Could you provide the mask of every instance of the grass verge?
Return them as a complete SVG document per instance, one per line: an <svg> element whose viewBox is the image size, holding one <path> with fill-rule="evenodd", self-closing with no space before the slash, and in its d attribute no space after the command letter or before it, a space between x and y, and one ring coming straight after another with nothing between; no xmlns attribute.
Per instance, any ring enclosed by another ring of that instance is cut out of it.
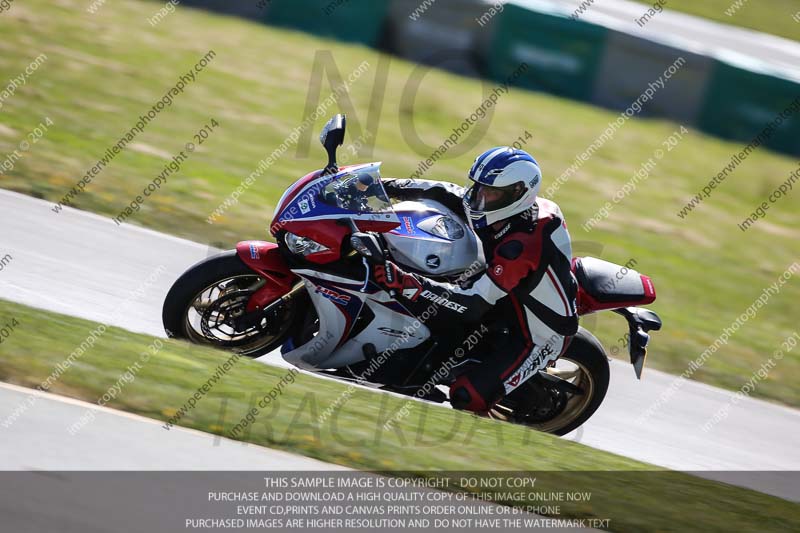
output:
<svg viewBox="0 0 800 533"><path fill-rule="evenodd" d="M580 490L591 492L590 501L562 503L560 517L610 519L610 529L617 531L728 531L733 523L738 531L789 531L799 506L762 494L666 470L520 427L437 407L414 403L408 416L386 430L384 423L406 403L403 399L358 389L346 394L343 384L297 374L240 439L251 443L280 449L363 470L416 472L420 475L438 475L434 471L468 471L541 472L546 481L536 486L537 490L562 490L580 483ZM91 346L66 365L65 361L98 325L93 323L0 300L0 324L16 323L0 347L0 381L36 388L61 364L60 378L53 381L49 391L94 403L112 389L116 391L107 406L167 422L231 354L170 340L151 352L155 338L108 327ZM178 421L178 425L225 436L260 398L284 380L288 370L241 359ZM120 378L141 360L142 352L151 355L120 387ZM78 421L64 420L64 428L52 428L54 437ZM323 422L319 417L331 404L337 407ZM165 429L163 439L169 439L169 431Z"/></svg>

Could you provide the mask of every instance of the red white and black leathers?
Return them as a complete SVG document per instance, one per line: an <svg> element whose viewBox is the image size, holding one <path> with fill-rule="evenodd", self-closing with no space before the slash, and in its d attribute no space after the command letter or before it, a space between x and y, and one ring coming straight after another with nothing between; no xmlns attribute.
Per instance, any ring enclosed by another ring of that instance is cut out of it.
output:
<svg viewBox="0 0 800 533"><path fill-rule="evenodd" d="M411 311L422 311L435 302L440 310L434 321L449 320L500 323L489 343L491 353L480 355L481 363L459 377L450 388L450 399L454 407L484 413L496 402L561 355L578 328L576 305L577 282L571 272L571 242L560 208L552 201L537 197L533 208L479 230L478 235L482 242L487 266L485 272L465 284L458 285L438 282L419 275L404 272L395 265L376 269L376 281L385 286L398 289L398 294ZM427 181L396 180L386 183L391 196L402 198L426 196L455 209L463 194L463 189L450 183Z"/></svg>

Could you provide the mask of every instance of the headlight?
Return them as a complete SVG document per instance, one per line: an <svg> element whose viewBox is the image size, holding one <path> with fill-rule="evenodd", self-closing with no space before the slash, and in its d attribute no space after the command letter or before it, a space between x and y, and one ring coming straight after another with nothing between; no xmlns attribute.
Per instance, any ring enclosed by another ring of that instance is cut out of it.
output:
<svg viewBox="0 0 800 533"><path fill-rule="evenodd" d="M428 231L431 233L443 238L451 240L456 240L464 237L464 228L455 220L448 216L441 216L438 220Z"/></svg>
<svg viewBox="0 0 800 533"><path fill-rule="evenodd" d="M287 232L285 236L285 242L288 248L292 253L305 256L315 253L329 250L329 248L309 238L299 236L289 232Z"/></svg>

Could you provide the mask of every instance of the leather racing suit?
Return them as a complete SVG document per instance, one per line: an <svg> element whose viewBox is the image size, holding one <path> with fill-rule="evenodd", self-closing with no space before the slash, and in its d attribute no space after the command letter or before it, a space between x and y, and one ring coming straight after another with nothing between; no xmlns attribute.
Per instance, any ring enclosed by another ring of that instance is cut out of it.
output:
<svg viewBox="0 0 800 533"><path fill-rule="evenodd" d="M491 329L494 333L488 344L490 352L481 357L481 362L457 378L450 388L450 400L453 407L484 413L495 403L563 354L578 328L576 305L577 283L571 271L571 241L560 208L550 200L539 198L531 209L478 231L486 259L486 270L466 283L456 284L438 282L417 274L402 273L404 286L417 287L417 291L401 291L412 297L399 296L410 310L426 308L434 301L443 315L435 321L454 319L459 321L476 323L483 320L499 321L503 327ZM401 200L423 197L435 200L463 215L464 188L451 183L425 180L387 180L385 184L390 196Z"/></svg>

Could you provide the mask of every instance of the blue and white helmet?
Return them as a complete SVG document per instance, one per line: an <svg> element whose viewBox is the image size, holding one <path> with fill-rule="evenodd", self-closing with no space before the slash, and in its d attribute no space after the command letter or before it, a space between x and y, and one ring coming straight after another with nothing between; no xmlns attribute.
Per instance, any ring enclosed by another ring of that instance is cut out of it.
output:
<svg viewBox="0 0 800 533"><path fill-rule="evenodd" d="M464 210L473 229L479 229L521 213L531 208L534 204L541 185L541 171L535 159L525 151L506 146L489 149L477 157L469 172L469 179L474 182L464 197Z"/></svg>

